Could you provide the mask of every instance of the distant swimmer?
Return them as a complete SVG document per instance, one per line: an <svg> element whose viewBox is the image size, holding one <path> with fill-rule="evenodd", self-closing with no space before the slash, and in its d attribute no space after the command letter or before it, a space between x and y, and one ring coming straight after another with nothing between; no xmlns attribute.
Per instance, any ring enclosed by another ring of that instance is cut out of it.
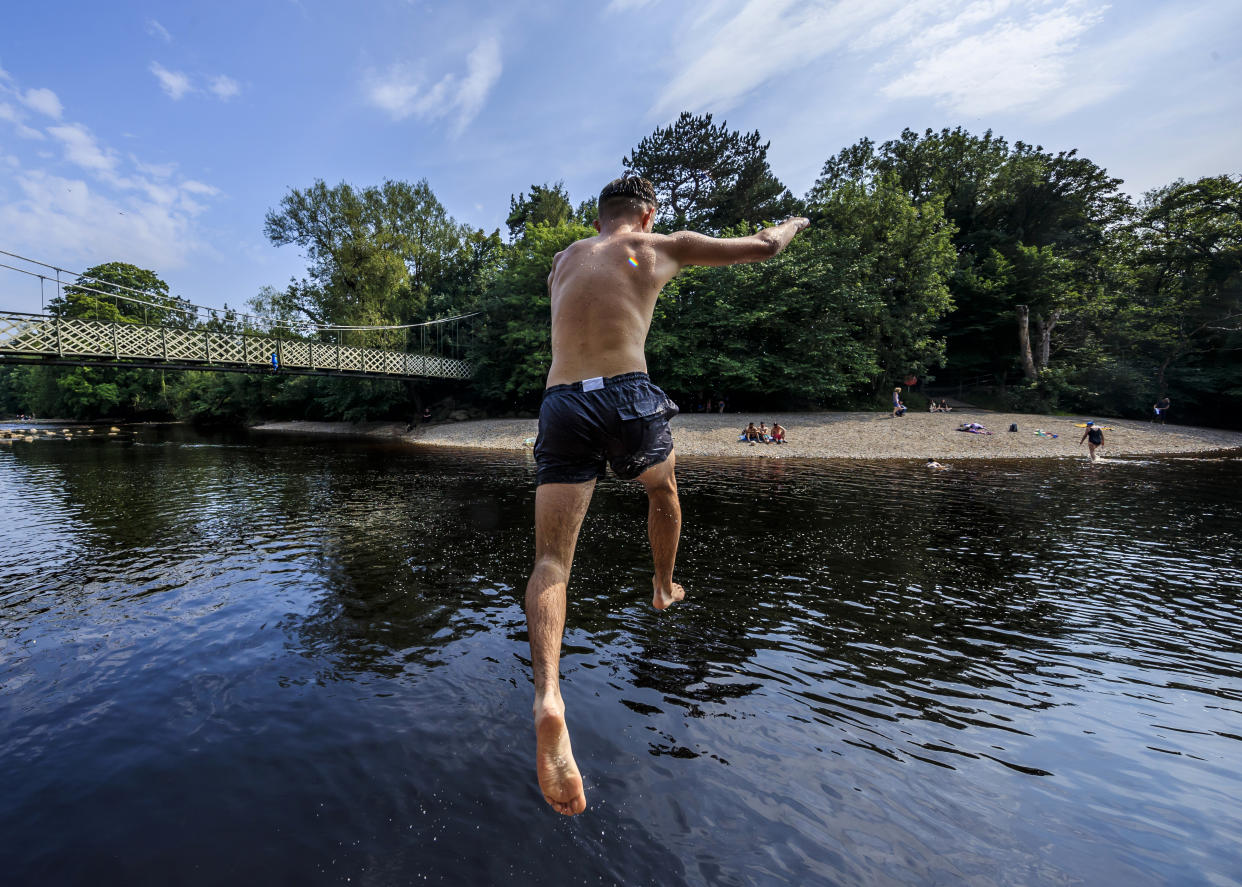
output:
<svg viewBox="0 0 1242 887"><path fill-rule="evenodd" d="M1103 430L1092 421L1086 422L1084 433L1080 441L1080 447L1083 441L1088 441L1089 457L1092 462L1097 461L1096 452L1097 448L1102 448L1104 443Z"/></svg>
<svg viewBox="0 0 1242 887"><path fill-rule="evenodd" d="M948 467L929 457L925 466L927 469L934 470L946 470Z"/></svg>
<svg viewBox="0 0 1242 887"><path fill-rule="evenodd" d="M661 610L684 598L684 589L672 579L680 532L681 518L669 421L679 409L646 375L645 342L660 289L690 264L718 266L760 261L778 255L809 220L796 217L747 237L715 238L688 231L665 235L652 233L658 203L653 186L645 179L629 174L606 185L598 198L597 236L573 243L555 256L548 282L550 291L552 359L541 409L536 443L535 560L525 599L535 691L534 714L538 782L546 800L559 814L574 815L587 808L582 779L572 753L559 682L559 658L566 613L567 586L578 534L596 483L609 464L618 478L642 482L649 499L648 531L654 563L652 606Z"/></svg>

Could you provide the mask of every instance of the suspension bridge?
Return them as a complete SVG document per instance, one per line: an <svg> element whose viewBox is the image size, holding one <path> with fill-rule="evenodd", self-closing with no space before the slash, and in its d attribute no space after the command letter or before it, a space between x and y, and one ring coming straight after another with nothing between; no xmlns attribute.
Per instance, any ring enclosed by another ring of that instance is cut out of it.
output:
<svg viewBox="0 0 1242 887"><path fill-rule="evenodd" d="M34 313L0 310L0 364L72 366L239 372L397 379L469 379L473 371L468 355L477 314L449 317L417 324L386 326L348 326L281 322L202 307L107 282L98 282L83 275L0 250L2 254L34 268L0 263L0 268L39 279L41 297L46 285L56 285L56 305L64 306L66 292L91 295L97 304L112 302L114 318L67 316L63 311ZM146 315L154 308L162 320L151 323L122 313L121 303L136 315L139 306Z"/></svg>

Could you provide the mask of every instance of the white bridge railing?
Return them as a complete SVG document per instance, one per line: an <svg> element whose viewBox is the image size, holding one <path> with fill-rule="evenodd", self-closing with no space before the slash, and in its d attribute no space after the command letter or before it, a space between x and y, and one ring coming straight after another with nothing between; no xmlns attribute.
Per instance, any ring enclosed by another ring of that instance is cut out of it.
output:
<svg viewBox="0 0 1242 887"><path fill-rule="evenodd" d="M410 353L249 333L232 333L0 311L0 356L56 359L62 362L111 360L131 363L174 364L184 368L218 369L271 368L274 353L281 370L322 371L378 376L468 379L472 368L467 360L430 354Z"/></svg>

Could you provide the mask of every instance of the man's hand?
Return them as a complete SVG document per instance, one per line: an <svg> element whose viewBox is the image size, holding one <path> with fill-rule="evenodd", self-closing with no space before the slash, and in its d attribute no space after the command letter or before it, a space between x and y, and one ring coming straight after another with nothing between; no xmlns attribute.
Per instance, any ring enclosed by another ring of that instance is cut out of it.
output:
<svg viewBox="0 0 1242 887"><path fill-rule="evenodd" d="M777 225L762 230L754 236L769 245L770 255L774 256L784 249L797 233L809 226L809 219L802 217L790 217Z"/></svg>

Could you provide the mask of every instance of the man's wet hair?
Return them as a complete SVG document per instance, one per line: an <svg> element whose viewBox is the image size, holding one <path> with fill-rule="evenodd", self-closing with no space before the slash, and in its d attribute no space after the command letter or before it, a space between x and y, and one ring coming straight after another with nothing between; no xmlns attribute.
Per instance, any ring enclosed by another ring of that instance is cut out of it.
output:
<svg viewBox="0 0 1242 887"><path fill-rule="evenodd" d="M600 192L598 206L601 219L609 219L624 215L640 215L648 209L658 207L658 201L653 184L647 179L632 173L628 173L608 183Z"/></svg>

